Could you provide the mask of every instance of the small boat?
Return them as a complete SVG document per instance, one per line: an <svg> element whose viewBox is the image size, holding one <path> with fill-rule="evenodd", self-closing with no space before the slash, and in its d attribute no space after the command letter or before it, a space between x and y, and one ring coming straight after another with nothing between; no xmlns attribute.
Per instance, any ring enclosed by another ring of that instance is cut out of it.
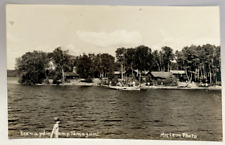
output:
<svg viewBox="0 0 225 145"><path fill-rule="evenodd" d="M129 86L125 87L127 86L109 86L110 89L121 90L128 90L126 91L130 90L128 91L133 90L140 90L140 87L138 86L127 87Z"/></svg>
<svg viewBox="0 0 225 145"><path fill-rule="evenodd" d="M122 90L122 87L120 86L108 86L108 88L118 90Z"/></svg>
<svg viewBox="0 0 225 145"><path fill-rule="evenodd" d="M181 87L187 87L188 85L188 83L186 82L178 82L178 85L176 86Z"/></svg>
<svg viewBox="0 0 225 145"><path fill-rule="evenodd" d="M136 86L132 87L122 87L122 90L140 90L140 87Z"/></svg>
<svg viewBox="0 0 225 145"><path fill-rule="evenodd" d="M198 88L197 84L193 82L191 83L189 83L187 87L190 88Z"/></svg>
<svg viewBox="0 0 225 145"><path fill-rule="evenodd" d="M209 87L209 84L207 83L202 83L198 86L203 87Z"/></svg>

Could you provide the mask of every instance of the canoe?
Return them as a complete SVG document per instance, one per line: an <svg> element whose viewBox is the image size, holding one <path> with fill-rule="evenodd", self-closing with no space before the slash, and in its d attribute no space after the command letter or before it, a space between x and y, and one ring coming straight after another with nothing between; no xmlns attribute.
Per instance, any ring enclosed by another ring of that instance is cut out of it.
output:
<svg viewBox="0 0 225 145"><path fill-rule="evenodd" d="M140 87L137 86L133 87L128 87L114 86L109 86L110 89L121 90L140 90Z"/></svg>

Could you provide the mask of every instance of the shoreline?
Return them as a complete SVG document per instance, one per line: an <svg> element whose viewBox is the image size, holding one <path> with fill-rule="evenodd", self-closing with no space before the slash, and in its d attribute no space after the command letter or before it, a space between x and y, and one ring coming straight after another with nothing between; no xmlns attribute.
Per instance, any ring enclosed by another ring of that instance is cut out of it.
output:
<svg viewBox="0 0 225 145"><path fill-rule="evenodd" d="M154 89L158 89L173 90L222 90L222 86L218 86L206 87L187 87L171 86L142 86L142 84L140 88L141 90ZM113 89L111 88L107 85L101 85L93 83L85 83L81 82L79 83L71 83L73 84L68 83L64 84L59 84L62 86L95 86L104 87L109 89Z"/></svg>
<svg viewBox="0 0 225 145"><path fill-rule="evenodd" d="M160 86L162 85L156 86L149 86L141 85L140 89L142 90L151 89L160 89L175 90L222 90L222 86L201 87L187 87L171 86L162 86L164 85ZM110 85L103 85L103 84L101 85L94 83L77 82L76 83L74 82L73 83L69 83L59 84L62 86L96 86L103 87L111 89L113 89L108 86Z"/></svg>
<svg viewBox="0 0 225 145"><path fill-rule="evenodd" d="M222 90L222 86L217 86L201 87L187 87L171 86L165 86L161 85L157 86L145 86L143 83L140 88L142 90L153 89L157 89L174 90ZM58 86L95 86L104 87L110 89L112 89L107 85L100 85L97 83L91 82L93 83L89 83L83 82L75 81L73 82L67 83L67 82L63 84L59 84ZM13 77L8 77L7 80L8 83L11 84L20 84L17 81L17 80L12 81L12 80L9 81L8 79ZM57 86L57 84L37 84L33 86L43 86L48 85Z"/></svg>
<svg viewBox="0 0 225 145"><path fill-rule="evenodd" d="M222 90L222 87L221 86L217 87L219 86L211 87L185 87L171 86L144 86L140 88L143 89L161 89L176 90Z"/></svg>

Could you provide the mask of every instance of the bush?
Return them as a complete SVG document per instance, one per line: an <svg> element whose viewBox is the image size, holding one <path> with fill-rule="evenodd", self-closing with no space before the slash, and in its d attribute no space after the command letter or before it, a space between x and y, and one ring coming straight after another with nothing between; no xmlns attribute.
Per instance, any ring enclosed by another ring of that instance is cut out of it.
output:
<svg viewBox="0 0 225 145"><path fill-rule="evenodd" d="M50 83L49 79L46 79L42 82L45 84L50 84Z"/></svg>
<svg viewBox="0 0 225 145"><path fill-rule="evenodd" d="M37 71L35 72L30 72L32 71L28 72L23 74L22 75L19 80L18 82L22 84L26 84L31 85L36 84L40 84L44 81L45 77L45 74L42 72Z"/></svg>
<svg viewBox="0 0 225 145"><path fill-rule="evenodd" d="M171 86L177 86L177 81L175 77L170 77L172 78L161 79L157 79L155 82L156 85L160 85Z"/></svg>
<svg viewBox="0 0 225 145"><path fill-rule="evenodd" d="M62 79L61 73L60 72L56 72L54 77L53 78L53 84L61 84L62 83L61 79Z"/></svg>

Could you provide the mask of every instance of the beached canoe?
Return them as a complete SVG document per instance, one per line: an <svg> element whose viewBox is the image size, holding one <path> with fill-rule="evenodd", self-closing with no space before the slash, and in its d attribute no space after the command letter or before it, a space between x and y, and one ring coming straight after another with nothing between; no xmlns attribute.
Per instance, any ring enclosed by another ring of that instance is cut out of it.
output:
<svg viewBox="0 0 225 145"><path fill-rule="evenodd" d="M121 90L140 90L140 87L137 86L133 87L128 87L114 86L109 86L110 89Z"/></svg>

